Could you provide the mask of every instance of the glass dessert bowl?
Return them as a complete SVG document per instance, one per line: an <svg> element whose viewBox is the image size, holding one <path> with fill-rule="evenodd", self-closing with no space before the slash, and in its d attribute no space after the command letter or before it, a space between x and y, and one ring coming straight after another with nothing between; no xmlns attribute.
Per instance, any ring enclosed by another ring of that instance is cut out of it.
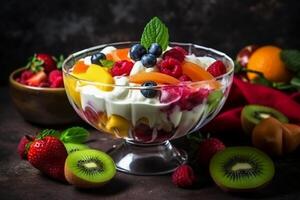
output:
<svg viewBox="0 0 300 200"><path fill-rule="evenodd" d="M134 46L137 42L121 42L101 45L80 51L69 56L65 61L63 65L64 82L69 101L80 117L101 132L109 134L116 138L123 138L124 142L110 152L116 164L118 170L127 173L141 175L156 175L172 172L179 165L187 162L187 154L183 151L177 149L168 141L182 136L199 129L215 117L225 103L232 83L233 73L233 61L225 54L212 49L189 43L170 43L167 51L174 49L183 50L184 57L180 62L180 70L173 73L180 73L185 77L175 78L165 73L162 67L174 70L178 61L173 61L163 54L162 58L157 57L154 65L145 67L145 62L131 60L130 55L132 58L130 47ZM216 61L221 61L226 69L222 75L215 77L205 70ZM98 65L94 58L100 55L105 56ZM199 77L204 80L196 81Z"/></svg>

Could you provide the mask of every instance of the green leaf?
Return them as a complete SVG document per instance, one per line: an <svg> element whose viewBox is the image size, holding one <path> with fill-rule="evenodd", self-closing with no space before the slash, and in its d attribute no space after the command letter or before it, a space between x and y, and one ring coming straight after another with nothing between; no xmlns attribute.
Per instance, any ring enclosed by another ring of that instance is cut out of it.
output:
<svg viewBox="0 0 300 200"><path fill-rule="evenodd" d="M56 57L55 60L57 64L57 68L59 69L62 69L62 65L64 61L65 60L63 55L61 54L58 59Z"/></svg>
<svg viewBox="0 0 300 200"><path fill-rule="evenodd" d="M100 60L101 66L104 67L108 68L112 68L115 62L110 60L106 60L102 59L104 60Z"/></svg>
<svg viewBox="0 0 300 200"><path fill-rule="evenodd" d="M37 136L36 138L39 139L41 139L47 136L52 136L58 138L60 137L60 132L56 130L52 129L45 129L41 131L40 132Z"/></svg>
<svg viewBox="0 0 300 200"><path fill-rule="evenodd" d="M89 132L85 129L81 127L71 127L73 128L69 128L63 131L61 135L60 140L65 143L82 143L86 141L89 136Z"/></svg>
<svg viewBox="0 0 300 200"><path fill-rule="evenodd" d="M298 77L294 77L293 79L292 77L291 83L290 81L291 85L292 85L298 88L299 90L300 88L300 78Z"/></svg>
<svg viewBox="0 0 300 200"><path fill-rule="evenodd" d="M286 65L289 70L296 72L300 71L300 51L298 50L282 50L280 54L281 58Z"/></svg>
<svg viewBox="0 0 300 200"><path fill-rule="evenodd" d="M237 74L244 72L245 72L244 67L237 62L238 61L234 61L234 73Z"/></svg>
<svg viewBox="0 0 300 200"><path fill-rule="evenodd" d="M267 80L263 75L261 75L257 76L254 80L253 78L252 83L264 85L270 87L272 87L273 86L271 81Z"/></svg>
<svg viewBox="0 0 300 200"><path fill-rule="evenodd" d="M144 29L141 39L141 43L144 47L148 49L152 43L158 43L162 48L164 50L166 49L169 43L169 36L168 29L165 25L158 17L154 17L154 18L150 20L151 21L147 23Z"/></svg>

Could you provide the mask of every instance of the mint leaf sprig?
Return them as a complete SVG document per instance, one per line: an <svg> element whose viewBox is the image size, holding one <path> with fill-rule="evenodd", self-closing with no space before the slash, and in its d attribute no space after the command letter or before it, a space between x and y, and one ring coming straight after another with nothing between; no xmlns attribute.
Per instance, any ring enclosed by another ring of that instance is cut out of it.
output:
<svg viewBox="0 0 300 200"><path fill-rule="evenodd" d="M70 127L72 128L65 129L65 130L61 132L53 129L47 129L40 131L36 138L39 139L43 138L47 136L51 136L55 137L59 139L64 143L76 143L80 144L86 142L86 141L90 134L87 130L81 127Z"/></svg>
<svg viewBox="0 0 300 200"><path fill-rule="evenodd" d="M293 72L300 72L300 52L299 50L287 49L281 51L280 56L282 60L285 64L287 68Z"/></svg>
<svg viewBox="0 0 300 200"><path fill-rule="evenodd" d="M143 31L141 38L141 44L147 49L149 48L152 43L158 43L162 48L164 51L168 47L169 41L169 34L168 29L164 23L157 17L154 17L147 23Z"/></svg>

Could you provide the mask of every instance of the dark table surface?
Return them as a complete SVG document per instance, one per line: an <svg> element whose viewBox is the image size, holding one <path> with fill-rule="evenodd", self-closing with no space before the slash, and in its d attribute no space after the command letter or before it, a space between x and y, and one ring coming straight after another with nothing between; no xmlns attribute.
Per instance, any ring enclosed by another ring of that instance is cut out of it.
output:
<svg viewBox="0 0 300 200"><path fill-rule="evenodd" d="M133 176L122 173L118 173L115 179L107 185L101 188L94 190L80 190L76 189L72 186L60 183L49 179L43 176L26 161L21 161L16 152L17 144L20 137L25 134L33 133L42 128L24 121L12 105L7 87L0 87L0 199L92 199L170 199L224 199L280 199L300 199L300 164L299 153L284 159L276 161L276 174L272 183L266 188L250 194L232 194L223 192L211 183L202 188L190 189L191 190L177 188L172 184L170 175L160 176ZM90 146L104 150L108 150L114 144L120 142L112 139L105 135L98 132L90 127L93 141ZM67 127L59 127L63 129Z"/></svg>

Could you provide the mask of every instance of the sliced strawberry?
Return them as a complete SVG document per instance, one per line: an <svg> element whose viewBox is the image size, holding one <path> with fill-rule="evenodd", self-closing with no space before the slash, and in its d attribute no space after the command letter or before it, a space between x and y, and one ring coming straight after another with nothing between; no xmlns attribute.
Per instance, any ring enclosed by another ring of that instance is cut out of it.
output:
<svg viewBox="0 0 300 200"><path fill-rule="evenodd" d="M36 87L40 85L41 83L47 81L47 76L45 72L43 71L39 71L41 72L38 72L31 77L31 78L26 81L26 84L30 86L34 86Z"/></svg>

